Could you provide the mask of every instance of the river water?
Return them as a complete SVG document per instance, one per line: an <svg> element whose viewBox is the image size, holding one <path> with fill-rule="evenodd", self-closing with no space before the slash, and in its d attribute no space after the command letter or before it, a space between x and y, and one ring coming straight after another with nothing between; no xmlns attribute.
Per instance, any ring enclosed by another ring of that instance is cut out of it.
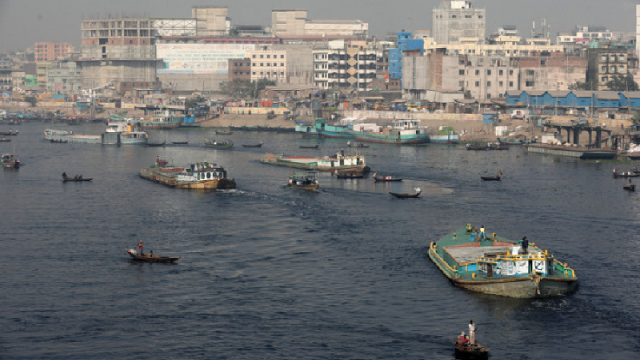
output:
<svg viewBox="0 0 640 360"><path fill-rule="evenodd" d="M0 152L20 154L23 168L0 172L2 231L0 273L0 359L454 359L452 342L472 318L478 326L477 339L489 347L493 359L632 359L640 349L639 246L640 203L638 194L622 191L623 179L612 179L611 170L633 166L608 162L579 162L523 152L518 146L507 151L467 151L461 146L395 146L375 145L361 150L374 172L406 178L402 183L380 184L368 179L342 180L320 173L321 193L310 193L283 187L291 169L260 164L259 159L265 152L323 156L345 148L345 140L320 140L320 149L298 149L298 145L316 143L293 134L242 132L216 137L212 128L150 132L151 142L190 140L190 146L145 147L47 143L43 139L44 124L21 124L20 134L9 143L0 143ZM482 295L453 287L427 257L429 243L469 223L512 239L528 238L574 268L581 282L578 293L557 299L523 300ZM138 178L138 170L153 163L157 155L179 165L205 160L223 165L237 182L236 190L209 192L177 190ZM134 247L140 239L156 254L182 257L177 265L131 263L125 250ZM201 144L206 139L233 139L234 150L209 150ZM409 191L417 185L424 190L420 199L395 199L387 191ZM95 178L88 183L61 183L61 172ZM103 125L72 126L76 133L100 134ZM504 174L502 182L482 182L479 176L496 174L500 169ZM263 140L263 148L241 148Z"/></svg>

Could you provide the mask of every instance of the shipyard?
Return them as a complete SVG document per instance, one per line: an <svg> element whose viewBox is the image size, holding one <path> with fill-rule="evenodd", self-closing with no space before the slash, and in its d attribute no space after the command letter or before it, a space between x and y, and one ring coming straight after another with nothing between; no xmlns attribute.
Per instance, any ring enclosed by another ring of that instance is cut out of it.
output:
<svg viewBox="0 0 640 360"><path fill-rule="evenodd" d="M587 0L494 2L485 0L458 0L425 2L369 0L284 3L280 1L183 1L41 2L37 4L8 0L0 8L0 186L5 189L0 214L5 223L4 244L2 357L9 359L43 358L140 359L159 357L194 359L568 359L637 357L640 287L638 253L640 147L640 3Z"/></svg>

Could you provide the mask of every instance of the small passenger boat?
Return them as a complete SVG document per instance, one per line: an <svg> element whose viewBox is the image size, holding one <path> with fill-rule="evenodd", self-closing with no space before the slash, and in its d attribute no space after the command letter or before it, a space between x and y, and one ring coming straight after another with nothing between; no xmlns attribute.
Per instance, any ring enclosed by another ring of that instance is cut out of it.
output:
<svg viewBox="0 0 640 360"><path fill-rule="evenodd" d="M289 177L287 184L290 187L298 189L306 190L310 190L314 191L320 186L316 178L316 173L314 172L302 173L298 172L296 173L292 173Z"/></svg>
<svg viewBox="0 0 640 360"><path fill-rule="evenodd" d="M186 141L172 141L172 144L177 145L187 145L189 143L187 139Z"/></svg>
<svg viewBox="0 0 640 360"><path fill-rule="evenodd" d="M456 341L454 345L456 358L461 359L486 359L489 353L489 349L477 341L472 345L468 343L463 343Z"/></svg>
<svg viewBox="0 0 640 360"><path fill-rule="evenodd" d="M214 132L218 135L229 135L233 134L233 131L221 130L217 130Z"/></svg>
<svg viewBox="0 0 640 360"><path fill-rule="evenodd" d="M348 148L349 147L362 148L368 148L369 146L362 143L356 143L352 144L349 140L347 143Z"/></svg>
<svg viewBox="0 0 640 360"><path fill-rule="evenodd" d="M77 175L73 177L68 177L65 172L62 174L63 182L82 182L91 181L94 179L92 178L83 178L82 175Z"/></svg>
<svg viewBox="0 0 640 360"><path fill-rule="evenodd" d="M421 189L420 188L416 188L415 187L414 192L408 193L402 193L390 192L388 193L398 198L417 198L419 197L421 193Z"/></svg>
<svg viewBox="0 0 640 360"><path fill-rule="evenodd" d="M468 151L469 150L480 151L489 150L489 148L488 144L484 143L480 144L481 143L468 143L465 145Z"/></svg>
<svg viewBox="0 0 640 360"><path fill-rule="evenodd" d="M151 253L150 254L142 255L138 254L134 249L128 249L127 252L131 257L133 261L138 261L154 263L173 263L179 260L181 257L170 257L155 255Z"/></svg>
<svg viewBox="0 0 640 360"><path fill-rule="evenodd" d="M147 143L147 146L154 147L160 147L165 145L166 143L166 141L161 142L163 143Z"/></svg>
<svg viewBox="0 0 640 360"><path fill-rule="evenodd" d="M10 142L11 140L12 139L7 139L3 137L1 137L0 140L0 142Z"/></svg>
<svg viewBox="0 0 640 360"><path fill-rule="evenodd" d="M481 179L484 181L499 181L501 180L501 176L503 175L501 171L500 170L497 176L481 176Z"/></svg>
<svg viewBox="0 0 640 360"><path fill-rule="evenodd" d="M316 145L299 145L299 148L304 148L311 149L315 148L316 150L319 146L319 144L314 144Z"/></svg>
<svg viewBox="0 0 640 360"><path fill-rule="evenodd" d="M53 143L68 143L68 140L62 139L55 139L54 138L50 139L50 142Z"/></svg>
<svg viewBox="0 0 640 360"><path fill-rule="evenodd" d="M6 131L0 132L0 135L7 136L15 136L19 134L19 130L14 131L11 129L8 131Z"/></svg>
<svg viewBox="0 0 640 360"><path fill-rule="evenodd" d="M263 143L261 140L259 143L255 144L243 144L242 147L249 148L258 148L262 146L263 144Z"/></svg>
<svg viewBox="0 0 640 360"><path fill-rule="evenodd" d="M19 169L20 165L20 163L19 156L15 154L3 154L0 158L0 164L3 168L12 169Z"/></svg>
<svg viewBox="0 0 640 360"><path fill-rule="evenodd" d="M404 179L402 178L394 178L391 176L378 176L376 171L372 176L374 180L374 181L379 182L377 181L388 182L394 182L401 181Z"/></svg>
<svg viewBox="0 0 640 360"><path fill-rule="evenodd" d="M635 184L624 184L623 187L623 189L628 191L635 192Z"/></svg>
<svg viewBox="0 0 640 360"><path fill-rule="evenodd" d="M218 141L214 140L210 141L211 140L205 140L205 146L208 147L219 149L229 149L233 147L233 142L231 141Z"/></svg>

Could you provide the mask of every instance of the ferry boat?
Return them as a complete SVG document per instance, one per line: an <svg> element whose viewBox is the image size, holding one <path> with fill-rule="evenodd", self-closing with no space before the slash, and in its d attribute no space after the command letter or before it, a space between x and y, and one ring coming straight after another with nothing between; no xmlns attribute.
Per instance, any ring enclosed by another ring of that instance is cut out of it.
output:
<svg viewBox="0 0 640 360"><path fill-rule="evenodd" d="M420 126L420 120L414 119L399 119L393 121L392 125L387 127L375 126L372 128L366 124L353 125L353 133L356 140L362 142L367 142L387 144L421 144L430 142L430 138L425 127Z"/></svg>
<svg viewBox="0 0 640 360"><path fill-rule="evenodd" d="M574 270L567 265L554 258L547 250L543 250L531 242L525 250L523 242L514 242L492 234L484 240L482 234L471 226L466 227L448 235L437 241L430 244L429 257L454 285L473 291L489 294L518 298L540 298L566 295L576 291L578 287L578 279Z"/></svg>
<svg viewBox="0 0 640 360"><path fill-rule="evenodd" d="M3 168L14 169L19 169L20 165L20 163L19 156L15 154L3 154L0 158L0 164Z"/></svg>
<svg viewBox="0 0 640 360"><path fill-rule="evenodd" d="M148 134L143 131L138 131L134 130L132 125L129 124L129 120L123 119L110 118L109 122L105 131L102 135L97 135L75 134L72 130L49 129L44 130L44 135L46 140L61 141L66 141L70 143L80 143L109 144L117 145L124 144L147 144L148 140Z"/></svg>
<svg viewBox="0 0 640 360"><path fill-rule="evenodd" d="M363 173L368 172L369 168L365 162L365 157L362 155L346 156L343 150L333 155L321 157L307 156L293 156L266 154L260 161L265 164L269 164L274 165L311 170L334 172L336 171L340 172L347 171Z"/></svg>
<svg viewBox="0 0 640 360"><path fill-rule="evenodd" d="M295 172L297 173L292 173L289 177L287 184L290 187L298 189L315 191L320 186L316 178L316 172L310 172L306 173Z"/></svg>
<svg viewBox="0 0 640 360"><path fill-rule="evenodd" d="M207 190L222 189L232 189L236 187L236 183L234 179L228 179L226 170L222 167L208 162L198 162L190 165L190 167L177 167L167 164L165 160L157 159L156 163L149 167L140 170L140 177L149 180L174 188Z"/></svg>

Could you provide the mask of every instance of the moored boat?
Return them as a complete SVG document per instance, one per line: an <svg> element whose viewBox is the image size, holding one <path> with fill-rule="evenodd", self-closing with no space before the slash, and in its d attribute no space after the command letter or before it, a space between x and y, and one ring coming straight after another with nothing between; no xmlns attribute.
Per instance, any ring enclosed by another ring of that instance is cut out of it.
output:
<svg viewBox="0 0 640 360"><path fill-rule="evenodd" d="M65 182L86 182L91 181L94 179L92 178L83 178L82 175L76 175L73 177L67 177L66 172L62 174L62 181Z"/></svg>
<svg viewBox="0 0 640 360"><path fill-rule="evenodd" d="M0 158L0 164L3 168L12 169L19 169L20 165L20 160L18 155L14 154L3 154Z"/></svg>
<svg viewBox="0 0 640 360"><path fill-rule="evenodd" d="M314 149L315 149L319 148L319 144L314 144L316 145L299 145L299 148Z"/></svg>
<svg viewBox="0 0 640 360"><path fill-rule="evenodd" d="M228 179L226 170L222 167L208 162L200 162L192 164L188 167L176 167L172 165L168 165L166 161L157 158L156 164L140 170L140 177L175 188L209 190L220 189L232 189L236 187L236 182L232 179Z"/></svg>
<svg viewBox="0 0 640 360"><path fill-rule="evenodd" d="M467 226L430 244L429 257L450 281L455 285L472 291L515 298L538 298L568 295L578 289L578 279L574 270L556 259L546 251L526 241L526 237L519 243L495 235L485 236L470 225Z"/></svg>
<svg viewBox="0 0 640 360"><path fill-rule="evenodd" d="M144 117L140 119L137 119L137 123L140 128L144 130L174 129L179 127L185 117L185 110L159 106L160 107L152 106L136 107L144 111Z"/></svg>
<svg viewBox="0 0 640 360"><path fill-rule="evenodd" d="M341 151L330 156L317 157L311 156L298 156L276 155L267 153L261 158L261 163L302 169L334 172L336 171L348 171L364 173L368 172L369 168L365 163L365 159L364 155L347 156Z"/></svg>
<svg viewBox="0 0 640 360"><path fill-rule="evenodd" d="M242 144L242 147L249 148L258 148L262 146L263 144L263 143L261 140L259 143L255 144Z"/></svg>
<svg viewBox="0 0 640 360"><path fill-rule="evenodd" d="M420 126L420 120L416 119L399 119L393 121L391 126L384 127L373 124L358 124L353 126L354 137L357 141L387 144L395 144L399 145L406 144L421 144L430 142L426 127Z"/></svg>
<svg viewBox="0 0 640 360"><path fill-rule="evenodd" d="M12 139L7 139L3 137L0 137L0 142L10 142L11 140Z"/></svg>
<svg viewBox="0 0 640 360"><path fill-rule="evenodd" d="M357 172L339 171L335 171L334 173L337 179L355 179L364 178L364 174L361 172Z"/></svg>
<svg viewBox="0 0 640 360"><path fill-rule="evenodd" d="M233 142L231 141L227 141L205 140L205 146L207 147L219 149L229 149L233 147Z"/></svg>
<svg viewBox="0 0 640 360"><path fill-rule="evenodd" d="M214 132L218 135L230 135L234 133L232 131L222 130L217 130Z"/></svg>
<svg viewBox="0 0 640 360"><path fill-rule="evenodd" d="M501 176L503 175L501 171L500 170L496 176L481 176L481 179L484 181L499 181L501 180Z"/></svg>
<svg viewBox="0 0 640 360"><path fill-rule="evenodd" d="M147 143L147 146L154 147L160 147L165 145L166 143L166 141L164 141L160 143Z"/></svg>
<svg viewBox="0 0 640 360"><path fill-rule="evenodd" d="M127 249L127 252L133 260L146 262L157 263L172 263L178 261L181 257L170 257L155 255L151 253L144 255L138 254L136 250L131 249Z"/></svg>
<svg viewBox="0 0 640 360"><path fill-rule="evenodd" d="M292 173L289 177L287 184L290 187L298 189L307 190L316 190L319 186L316 176L315 172L302 173L296 172L297 173Z"/></svg>
<svg viewBox="0 0 640 360"><path fill-rule="evenodd" d="M510 146L518 145L522 145L525 143L525 139L520 140L514 139L509 139L497 138L498 142L503 145Z"/></svg>

